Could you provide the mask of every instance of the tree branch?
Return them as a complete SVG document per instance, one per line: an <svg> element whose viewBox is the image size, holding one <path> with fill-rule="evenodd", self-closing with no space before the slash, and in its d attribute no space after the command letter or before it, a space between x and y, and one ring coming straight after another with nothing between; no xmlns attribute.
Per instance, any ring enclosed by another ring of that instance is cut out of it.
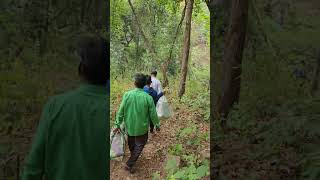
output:
<svg viewBox="0 0 320 180"><path fill-rule="evenodd" d="M134 8L132 4L131 0L128 0L128 2L132 11L133 15L135 19L139 30L146 44L147 45L145 45L147 49L149 49L152 54L155 54L155 49L152 43L151 44L149 40L146 36L143 30L140 22L138 18Z"/></svg>
<svg viewBox="0 0 320 180"><path fill-rule="evenodd" d="M164 80L163 86L165 87L169 84L166 73L167 73L167 70L170 63L172 59L172 55L174 46L177 38L178 36L179 31L182 25L185 15L186 8L187 4L187 0L185 0L185 4L184 8L182 12L180 21L176 29L175 35L172 42L169 52L169 56L166 61L163 65L163 66Z"/></svg>
<svg viewBox="0 0 320 180"><path fill-rule="evenodd" d="M167 61L167 64L169 64L172 58L173 48L175 43L178 36L179 31L182 25L183 20L184 20L187 3L187 0L185 0L185 5L182 13L181 18L176 30L174 38L172 42L169 54L169 57Z"/></svg>

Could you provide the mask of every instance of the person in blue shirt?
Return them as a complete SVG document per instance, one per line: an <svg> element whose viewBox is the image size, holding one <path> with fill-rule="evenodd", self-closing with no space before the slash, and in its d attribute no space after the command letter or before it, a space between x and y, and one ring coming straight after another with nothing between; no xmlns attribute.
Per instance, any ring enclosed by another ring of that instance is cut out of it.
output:
<svg viewBox="0 0 320 180"><path fill-rule="evenodd" d="M151 81L151 76L147 76L147 79L146 84L143 89L144 91L150 95L153 99L155 105L155 107L158 101L164 94L164 92L160 92L159 94L151 87L152 79ZM153 133L154 128L154 124L150 121L150 132Z"/></svg>

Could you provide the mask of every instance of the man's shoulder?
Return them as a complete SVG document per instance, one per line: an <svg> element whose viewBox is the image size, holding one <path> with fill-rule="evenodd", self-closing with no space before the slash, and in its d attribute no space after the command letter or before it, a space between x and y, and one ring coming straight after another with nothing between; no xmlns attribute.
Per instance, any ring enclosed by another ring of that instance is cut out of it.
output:
<svg viewBox="0 0 320 180"><path fill-rule="evenodd" d="M158 84L160 84L160 81L156 78L155 77L155 82Z"/></svg>
<svg viewBox="0 0 320 180"><path fill-rule="evenodd" d="M131 94L135 92L135 89L130 89L132 90L129 90L123 94L126 95Z"/></svg>
<svg viewBox="0 0 320 180"><path fill-rule="evenodd" d="M136 94L136 91L137 90L133 89L128 91L123 94L123 98L125 98L132 95Z"/></svg>
<svg viewBox="0 0 320 180"><path fill-rule="evenodd" d="M71 90L69 91L55 95L49 98L48 102L47 103L47 104L60 103L71 100L71 99L75 99L77 98L77 94L78 94L77 90Z"/></svg>

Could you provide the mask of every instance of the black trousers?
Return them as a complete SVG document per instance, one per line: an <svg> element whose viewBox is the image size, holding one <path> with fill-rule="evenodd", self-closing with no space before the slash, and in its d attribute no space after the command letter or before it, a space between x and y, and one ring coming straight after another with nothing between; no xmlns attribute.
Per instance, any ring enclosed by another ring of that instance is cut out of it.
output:
<svg viewBox="0 0 320 180"><path fill-rule="evenodd" d="M131 155L126 164L127 164L128 167L132 168L138 159L141 154L144 147L147 142L148 138L148 133L144 134L146 135L138 136L129 136L128 134L128 144Z"/></svg>

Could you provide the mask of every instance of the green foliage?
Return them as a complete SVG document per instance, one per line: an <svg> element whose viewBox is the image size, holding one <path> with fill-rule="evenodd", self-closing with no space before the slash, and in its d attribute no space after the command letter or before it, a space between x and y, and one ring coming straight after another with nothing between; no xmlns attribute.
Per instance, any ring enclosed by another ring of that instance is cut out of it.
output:
<svg viewBox="0 0 320 180"><path fill-rule="evenodd" d="M78 58L74 54L74 41L78 34L92 32L107 35L104 29L101 25L103 18L103 12L99 12L95 6L100 4L92 4L92 1L81 1L86 4L82 4L78 1L48 1L32 0L30 1L5 1L0 3L0 55L1 59L0 64L0 100L1 98L0 112L3 116L0 117L0 132L6 134L10 134L17 130L32 128L39 119L43 104L47 101L48 97L65 91L75 87L79 80L77 73L78 69ZM85 7L86 11L80 12Z"/></svg>
<svg viewBox="0 0 320 180"><path fill-rule="evenodd" d="M141 33L137 22L127 1L113 1L111 3L112 10L111 15L111 55L112 61L111 67L112 74L119 74L124 75L126 71L130 72L135 71L149 71L155 68L159 70L162 63L166 61L169 58L170 50L172 50L172 57L168 69L168 74L173 75L177 74L178 69L180 49L182 42L182 34L183 28L179 29L177 39L172 47L172 43L175 37L177 27L180 20L184 5L184 1L162 1L158 0L144 1L134 1L133 5L140 24L143 34ZM209 16L205 3L199 1L195 9L195 14L194 18L195 26L201 34L201 38L206 42L209 38L209 22L207 21ZM143 33L148 40L155 50L155 52L151 52L144 36Z"/></svg>
<svg viewBox="0 0 320 180"><path fill-rule="evenodd" d="M193 127L189 127L182 129L178 135L178 137L186 138L195 133L196 131L196 126L191 126Z"/></svg>
<svg viewBox="0 0 320 180"><path fill-rule="evenodd" d="M176 155L181 155L183 152L183 148L182 144L174 144L173 146L172 144L170 148L169 146L169 151L168 149L169 154Z"/></svg>
<svg viewBox="0 0 320 180"><path fill-rule="evenodd" d="M181 139L185 141L187 145L200 145L201 141L203 140L208 141L209 135L210 134L204 133L199 132L199 131L195 124L191 124L186 128L184 128L179 131L177 135L177 138Z"/></svg>
<svg viewBox="0 0 320 180"><path fill-rule="evenodd" d="M320 177L320 152L318 148L318 151L315 153L309 153L306 158L303 159L302 164L303 170L304 170L302 174L303 179L310 180L319 179Z"/></svg>
<svg viewBox="0 0 320 180"><path fill-rule="evenodd" d="M195 180L204 178L204 177L209 175L209 163L208 161L204 161L197 164L193 156L187 156L185 155L184 157L187 161L187 166L181 168L177 167L176 168L176 163L175 159L172 159L168 161L165 168L167 173L166 179L172 179L191 180Z"/></svg>
<svg viewBox="0 0 320 180"><path fill-rule="evenodd" d="M30 136L30 130L35 130L39 120L43 106L50 97L67 91L76 88L80 82L78 75L78 69L79 59L74 53L74 43L77 36L83 33L96 33L104 36L108 35L105 29L105 11L106 1L93 1L85 0L81 1L71 0L66 1L62 0L48 1L37 0L19 1L6 0L0 2L0 103L0 132L1 140L5 135L4 141L10 141L16 143L10 143L9 148L0 153L1 158L7 158L9 152L19 152L21 159L25 159L28 150L25 145L30 140L19 140ZM1 170L6 168L8 172L0 171L1 177L7 179L11 177L19 177L16 174L16 162L13 160L5 164L1 164ZM3 142L0 142L0 147L3 147ZM24 164L20 162L20 167Z"/></svg>
<svg viewBox="0 0 320 180"><path fill-rule="evenodd" d="M182 98L180 102L190 107L192 111L196 111L199 112L205 121L209 121L210 110L209 91L208 87L209 83L209 78L208 76L209 72L205 70L196 70L199 72L193 72L195 73L193 77L196 80L191 80L186 82L186 88L187 90L185 94Z"/></svg>
<svg viewBox="0 0 320 180"><path fill-rule="evenodd" d="M158 171L154 173L152 179L153 180L161 180L160 172Z"/></svg>
<svg viewBox="0 0 320 180"><path fill-rule="evenodd" d="M249 14L247 41L242 62L241 90L239 103L234 105L226 122L229 131L223 131L218 121L213 122L214 132L213 142L225 148L231 144L238 148L240 153L239 157L246 157L238 160L246 165L246 160L258 167L270 168L268 174L276 179L319 179L319 174L317 160L318 156L314 151L318 152L319 148L320 126L318 121L320 113L319 97L310 97L311 84L315 71L316 61L319 57L319 35L320 30L319 17L319 11L314 8L319 3L302 1L291 2L289 6L284 6L283 23L281 23L280 4L289 1L280 1L271 8L271 15L267 11L267 5L272 1L253 1ZM238 170L238 165L236 162L233 167L221 168L219 173L227 179L235 175L240 179L262 179L264 172L258 168L249 169L245 171ZM214 99L219 101L221 78L222 73L220 52L224 49L219 46L215 46L216 51L214 65ZM237 156L229 157L228 153L232 154L232 150L221 150L228 152L217 156L216 164L226 163L224 159L231 159ZM298 69L305 73L305 78L296 76L293 72ZM279 166L287 167L289 173L279 173ZM257 12L260 17L261 23L253 10L253 6L257 6ZM280 165L269 165L275 158ZM222 40L218 38L215 43L224 45Z"/></svg>

